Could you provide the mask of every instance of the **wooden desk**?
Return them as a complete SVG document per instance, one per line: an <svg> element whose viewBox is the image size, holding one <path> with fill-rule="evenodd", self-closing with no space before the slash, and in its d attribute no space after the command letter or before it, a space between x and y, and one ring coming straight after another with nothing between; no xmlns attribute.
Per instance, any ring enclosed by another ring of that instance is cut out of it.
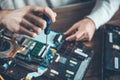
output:
<svg viewBox="0 0 120 80"><path fill-rule="evenodd" d="M107 24L115 25L120 26L120 8L113 17Z"/></svg>

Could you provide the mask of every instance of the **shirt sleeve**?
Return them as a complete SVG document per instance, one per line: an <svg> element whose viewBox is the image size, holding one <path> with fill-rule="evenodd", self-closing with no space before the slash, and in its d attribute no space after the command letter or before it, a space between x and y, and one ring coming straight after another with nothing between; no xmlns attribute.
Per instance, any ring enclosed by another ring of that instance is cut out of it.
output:
<svg viewBox="0 0 120 80"><path fill-rule="evenodd" d="M12 0L0 0L0 6L3 10L8 9L15 9L14 5Z"/></svg>
<svg viewBox="0 0 120 80"><path fill-rule="evenodd" d="M115 13L119 8L120 4L120 0L97 0L96 4L92 11L87 17L91 19L91 21L92 19L95 24L97 30L101 25L102 25L109 21Z"/></svg>

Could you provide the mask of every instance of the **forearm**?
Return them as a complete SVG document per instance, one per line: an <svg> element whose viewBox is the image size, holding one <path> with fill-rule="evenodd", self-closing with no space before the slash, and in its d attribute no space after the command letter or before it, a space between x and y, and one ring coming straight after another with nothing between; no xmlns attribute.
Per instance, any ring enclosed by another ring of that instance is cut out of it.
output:
<svg viewBox="0 0 120 80"><path fill-rule="evenodd" d="M95 6L90 15L87 16L89 19L90 17L91 21L92 19L95 24L97 30L101 25L102 25L109 21L115 13L119 8L120 2L119 0L98 0Z"/></svg>

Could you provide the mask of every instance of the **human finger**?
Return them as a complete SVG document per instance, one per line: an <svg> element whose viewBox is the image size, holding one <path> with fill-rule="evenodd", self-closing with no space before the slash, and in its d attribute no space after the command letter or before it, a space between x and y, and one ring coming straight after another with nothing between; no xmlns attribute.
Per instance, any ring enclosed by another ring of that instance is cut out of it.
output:
<svg viewBox="0 0 120 80"><path fill-rule="evenodd" d="M22 26L20 26L20 30L16 33L27 35L33 37L37 36L37 34L28 30Z"/></svg>
<svg viewBox="0 0 120 80"><path fill-rule="evenodd" d="M39 33L43 30L42 29L28 21L29 20L23 19L21 23L19 24L29 30L31 30L36 33L39 34L41 34Z"/></svg>
<svg viewBox="0 0 120 80"><path fill-rule="evenodd" d="M53 10L48 7L41 7L35 6L33 10L35 12L43 13L44 14L49 17L52 22L55 22L56 21L56 17L57 15Z"/></svg>
<svg viewBox="0 0 120 80"><path fill-rule="evenodd" d="M74 25L65 32L64 33L65 35L69 35L77 30L77 25Z"/></svg>
<svg viewBox="0 0 120 80"><path fill-rule="evenodd" d="M46 27L46 21L43 19L32 14L28 14L24 16L24 18L33 24L41 28L41 29L45 29Z"/></svg>
<svg viewBox="0 0 120 80"><path fill-rule="evenodd" d="M79 31L77 31L77 32L73 34L66 38L66 40L70 41L73 40L78 40L83 34L84 33L79 33Z"/></svg>
<svg viewBox="0 0 120 80"><path fill-rule="evenodd" d="M76 37L76 41L84 41L89 40L88 34L86 33L81 34L79 37L79 34L77 39Z"/></svg>

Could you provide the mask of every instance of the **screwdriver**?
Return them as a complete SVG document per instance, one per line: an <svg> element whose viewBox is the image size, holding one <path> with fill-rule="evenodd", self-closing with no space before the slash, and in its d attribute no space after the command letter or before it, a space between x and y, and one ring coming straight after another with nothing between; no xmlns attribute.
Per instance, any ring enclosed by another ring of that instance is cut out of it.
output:
<svg viewBox="0 0 120 80"><path fill-rule="evenodd" d="M48 18L49 17L44 14L43 15L43 19L46 20L47 24L45 29L44 32L46 36L46 44L47 46L48 39L48 35L50 32L50 28L51 20Z"/></svg>

